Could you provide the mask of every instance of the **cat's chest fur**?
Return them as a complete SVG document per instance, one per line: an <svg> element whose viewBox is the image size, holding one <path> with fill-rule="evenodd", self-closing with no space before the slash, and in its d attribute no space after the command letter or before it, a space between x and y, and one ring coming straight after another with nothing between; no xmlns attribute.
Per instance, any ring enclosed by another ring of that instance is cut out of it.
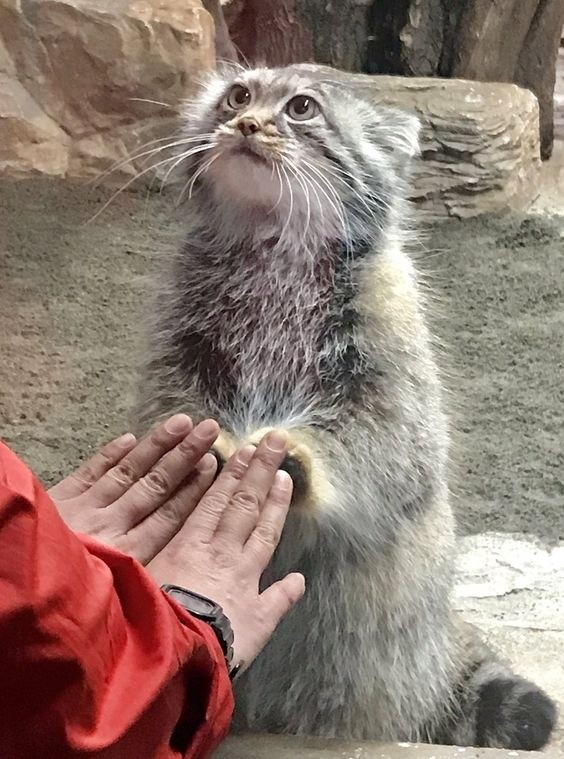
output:
<svg viewBox="0 0 564 759"><path fill-rule="evenodd" d="M239 254L205 271L192 271L192 293L188 301L191 328L200 336L192 348L199 387L218 409L230 409L236 417L232 426L251 428L259 424L284 422L303 415L314 401L319 383L320 357L324 331L332 303L334 272L330 257L315 259L310 255L278 254L265 250Z"/></svg>

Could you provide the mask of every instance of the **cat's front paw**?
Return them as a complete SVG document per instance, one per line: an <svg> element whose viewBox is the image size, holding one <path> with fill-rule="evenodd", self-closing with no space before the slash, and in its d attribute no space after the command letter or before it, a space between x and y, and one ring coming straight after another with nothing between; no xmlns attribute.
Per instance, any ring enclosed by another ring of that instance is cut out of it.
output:
<svg viewBox="0 0 564 759"><path fill-rule="evenodd" d="M290 473L293 483L292 506L308 509L314 509L324 503L331 496L332 488L325 474L324 468L318 456L316 456L310 443L306 432L298 429L290 429L286 431L288 435L287 449L288 453L279 468ZM256 432L245 442L256 445L274 428L264 428Z"/></svg>
<svg viewBox="0 0 564 759"><path fill-rule="evenodd" d="M215 456L217 463L216 477L218 476L229 458L234 454L238 447L237 442L229 433L222 430L211 449L211 453Z"/></svg>
<svg viewBox="0 0 564 759"><path fill-rule="evenodd" d="M296 456L292 454L288 454L282 463L279 468L289 474L293 484L292 501L293 506L296 502L303 502L307 496L310 489L310 477L304 463Z"/></svg>

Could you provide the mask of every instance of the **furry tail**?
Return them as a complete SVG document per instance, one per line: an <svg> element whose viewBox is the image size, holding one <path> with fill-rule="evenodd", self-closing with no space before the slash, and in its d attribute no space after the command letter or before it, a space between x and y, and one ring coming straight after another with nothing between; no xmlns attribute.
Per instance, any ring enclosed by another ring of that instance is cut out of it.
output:
<svg viewBox="0 0 564 759"><path fill-rule="evenodd" d="M432 742L481 747L491 747L518 750L539 750L548 743L557 719L557 710L554 702L535 684L512 673L509 667L502 661L480 640L479 636L472 626L460 623L460 639L465 665L454 691L452 707L448 719L436 732Z"/></svg>

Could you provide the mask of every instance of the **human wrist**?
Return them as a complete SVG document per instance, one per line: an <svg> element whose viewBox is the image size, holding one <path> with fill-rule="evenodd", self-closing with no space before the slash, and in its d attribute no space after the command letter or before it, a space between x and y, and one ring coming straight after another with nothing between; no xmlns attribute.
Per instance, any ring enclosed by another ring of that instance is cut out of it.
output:
<svg viewBox="0 0 564 759"><path fill-rule="evenodd" d="M161 590L175 600L184 610L197 619L206 623L212 630L219 644L226 664L230 679L234 680L241 668L240 663L236 661L233 648L234 640L234 635L231 623L220 605L211 599L180 585L166 583L161 586Z"/></svg>

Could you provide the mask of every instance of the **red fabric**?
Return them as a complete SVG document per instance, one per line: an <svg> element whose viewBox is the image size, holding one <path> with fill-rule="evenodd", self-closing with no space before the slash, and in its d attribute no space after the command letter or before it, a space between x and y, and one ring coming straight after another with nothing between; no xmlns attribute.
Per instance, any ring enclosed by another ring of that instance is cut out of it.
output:
<svg viewBox="0 0 564 759"><path fill-rule="evenodd" d="M137 562L84 536L78 536L66 527L49 497L27 467L0 442L0 757L4 759L98 757L105 759L166 759L183 756L192 759L208 756L227 733L233 710L232 690L218 642L209 627L191 617L161 591Z"/></svg>

